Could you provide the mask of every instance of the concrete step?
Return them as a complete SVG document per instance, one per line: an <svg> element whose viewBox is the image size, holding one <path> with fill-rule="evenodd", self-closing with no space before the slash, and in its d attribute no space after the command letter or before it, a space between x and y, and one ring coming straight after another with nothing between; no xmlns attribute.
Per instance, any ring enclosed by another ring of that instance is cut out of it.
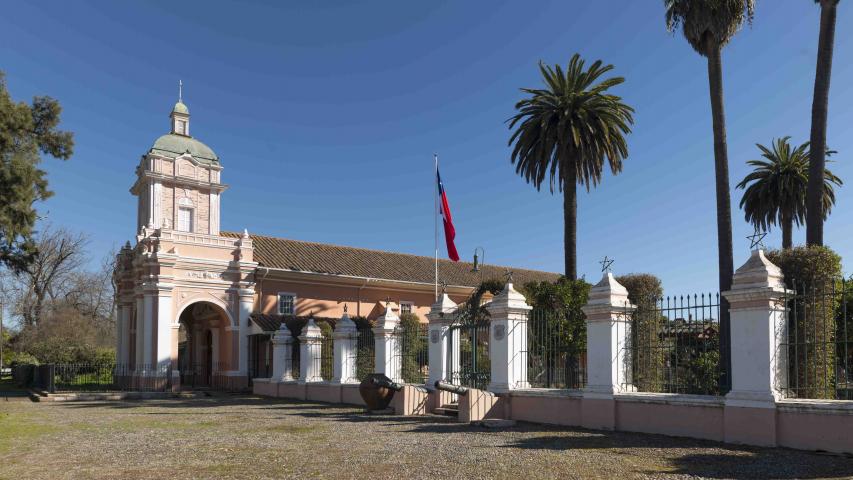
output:
<svg viewBox="0 0 853 480"><path fill-rule="evenodd" d="M436 414L454 417L458 417L459 413L459 409L458 404L445 404L440 407L435 409Z"/></svg>

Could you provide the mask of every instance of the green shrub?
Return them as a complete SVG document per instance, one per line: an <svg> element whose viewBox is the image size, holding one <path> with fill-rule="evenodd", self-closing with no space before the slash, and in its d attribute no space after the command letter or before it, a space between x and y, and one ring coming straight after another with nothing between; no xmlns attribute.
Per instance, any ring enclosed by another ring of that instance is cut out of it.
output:
<svg viewBox="0 0 853 480"><path fill-rule="evenodd" d="M816 246L801 246L790 249L769 251L767 258L779 267L785 276L786 285L797 293L789 301L788 343L798 348L788 348L789 385L800 398L835 398L836 328L845 328L845 321L839 322L837 317L843 312L840 304L841 296L833 293L840 293L842 287L841 276L841 257L828 247Z"/></svg>
<svg viewBox="0 0 853 480"><path fill-rule="evenodd" d="M659 312L657 306L658 299L663 295L662 281L652 274L636 273L616 277L617 281L626 288L630 302L638 307L632 319L631 340L634 354L631 359L633 374L632 382L640 391L651 392L661 391L663 387L666 356L666 349L662 348L660 336L661 328L666 320Z"/></svg>
<svg viewBox="0 0 853 480"><path fill-rule="evenodd" d="M25 352L10 352L10 354L7 358L9 359L7 364L5 360L3 365L40 365L39 361L36 357L29 353Z"/></svg>
<svg viewBox="0 0 853 480"><path fill-rule="evenodd" d="M400 315L400 335L398 338L400 351L402 356L401 375L405 383L413 383L422 384L424 381L424 370L427 364L427 350L428 348L426 336L422 334L424 327L417 315L413 313L404 313Z"/></svg>

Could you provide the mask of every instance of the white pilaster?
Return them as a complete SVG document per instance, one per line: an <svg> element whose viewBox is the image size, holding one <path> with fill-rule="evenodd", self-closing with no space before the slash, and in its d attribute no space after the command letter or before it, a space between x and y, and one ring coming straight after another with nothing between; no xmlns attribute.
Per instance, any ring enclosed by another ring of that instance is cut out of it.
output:
<svg viewBox="0 0 853 480"><path fill-rule="evenodd" d="M273 369L271 381L278 382L293 380L292 371L292 358L293 338L291 332L283 322L280 327L273 337L272 341L273 345Z"/></svg>
<svg viewBox="0 0 853 480"><path fill-rule="evenodd" d="M358 383L356 367L357 331L356 325L350 318L346 310L340 319L337 323L333 335L334 343L333 376L331 383L336 384L343 384Z"/></svg>
<svg viewBox="0 0 853 480"><path fill-rule="evenodd" d="M249 327L250 317L254 302L254 289L238 289L239 300L238 305L239 330L238 333L239 337L238 344L239 349L238 356L238 369L240 375L248 375L248 361Z"/></svg>
<svg viewBox="0 0 853 480"><path fill-rule="evenodd" d="M322 382L321 367L320 362L322 351L322 333L319 327L312 317L303 328L302 333L299 337L300 343L300 383L311 383Z"/></svg>
<svg viewBox="0 0 853 480"><path fill-rule="evenodd" d="M155 310L157 303L157 298L156 291L146 290L143 295L144 315L144 328L142 332L143 342L143 367L150 368L154 367L154 326L156 325Z"/></svg>
<svg viewBox="0 0 853 480"><path fill-rule="evenodd" d="M400 322L399 317L386 304L386 311L377 321L376 325L373 329L375 341L375 368L377 373L383 374L395 382L402 381L401 374L401 361L399 349L400 347L399 340L395 334L395 330Z"/></svg>
<svg viewBox="0 0 853 480"><path fill-rule="evenodd" d="M583 310L586 316L587 332L587 358L588 380L584 395L589 397L610 396L615 393L633 390L628 383L630 369L627 360L626 352L630 335L630 323L632 314L637 308L629 302L627 290L617 282L611 273L607 272L599 283L590 290L589 299Z"/></svg>
<svg viewBox="0 0 853 480"><path fill-rule="evenodd" d="M209 231L210 235L219 235L220 223L220 196L218 191L211 191L209 197L210 201L209 210Z"/></svg>
<svg viewBox="0 0 853 480"><path fill-rule="evenodd" d="M161 228L163 223L162 204L162 184L159 180L152 182L152 190L151 208L154 228Z"/></svg>
<svg viewBox="0 0 853 480"><path fill-rule="evenodd" d="M747 262L736 271L731 290L721 293L730 303L731 333L732 387L726 398L726 405L742 407L772 408L782 396L780 391L787 375L787 367L782 346L787 336L784 276L780 269L769 261L762 250L754 250Z"/></svg>
<svg viewBox="0 0 853 480"><path fill-rule="evenodd" d="M171 364L172 356L172 333L173 327L177 326L177 320L173 314L173 310L172 285L159 284L157 297L157 332L156 355L156 363L158 368L164 368Z"/></svg>
<svg viewBox="0 0 853 480"><path fill-rule="evenodd" d="M529 313L533 308L526 303L525 297L514 289L512 282L507 282L503 291L490 302L486 307L490 315L490 340L489 344L491 368L491 379L487 390L497 393L504 393L510 390L529 387L527 376L527 325Z"/></svg>
<svg viewBox="0 0 853 480"><path fill-rule="evenodd" d="M458 307L456 303L451 300L447 294L443 293L436 303L431 306L431 310L427 317L429 321L428 329L429 341L428 357L429 365L429 376L426 387L433 390L436 381L450 381L451 367L452 360L458 363L458 341L452 342L451 336L450 325L455 321ZM455 356L452 348L453 342L457 346Z"/></svg>

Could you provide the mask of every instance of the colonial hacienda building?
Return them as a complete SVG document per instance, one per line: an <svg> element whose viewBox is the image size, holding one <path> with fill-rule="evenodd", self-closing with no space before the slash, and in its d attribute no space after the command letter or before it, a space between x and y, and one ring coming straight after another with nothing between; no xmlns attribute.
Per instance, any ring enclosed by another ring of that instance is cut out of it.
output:
<svg viewBox="0 0 853 480"><path fill-rule="evenodd" d="M135 182L129 191L138 198L135 246L128 242L118 254L115 275L117 286L117 361L134 372L171 371L172 386L180 385L180 365L197 365L210 376L226 378L230 387L247 385L251 365L268 362L271 350L268 341L285 316L317 316L339 318L346 308L349 314L373 319L385 313L386 305L400 312L413 312L424 318L434 300L434 258L308 242L220 230L220 201L228 185L222 183L223 164L211 148L190 135L190 115L187 107L180 99L170 114L170 132L158 138L137 164ZM463 302L483 279L498 278L506 271L504 267L482 266L475 272L470 263L439 261L440 278L447 284L447 293L457 302ZM557 274L513 268L517 284L535 280L556 281Z"/></svg>

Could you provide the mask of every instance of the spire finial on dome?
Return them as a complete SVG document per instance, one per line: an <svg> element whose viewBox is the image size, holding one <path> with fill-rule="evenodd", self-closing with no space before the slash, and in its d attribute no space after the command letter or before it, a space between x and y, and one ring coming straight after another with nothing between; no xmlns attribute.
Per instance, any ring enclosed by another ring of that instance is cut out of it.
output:
<svg viewBox="0 0 853 480"><path fill-rule="evenodd" d="M178 102L181 103L182 103L182 80L179 79L179 97Z"/></svg>

